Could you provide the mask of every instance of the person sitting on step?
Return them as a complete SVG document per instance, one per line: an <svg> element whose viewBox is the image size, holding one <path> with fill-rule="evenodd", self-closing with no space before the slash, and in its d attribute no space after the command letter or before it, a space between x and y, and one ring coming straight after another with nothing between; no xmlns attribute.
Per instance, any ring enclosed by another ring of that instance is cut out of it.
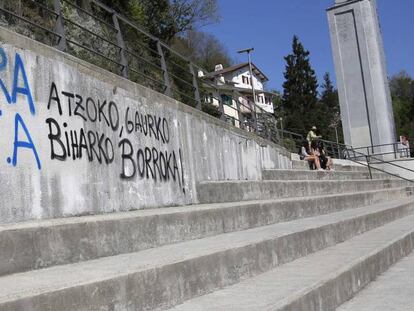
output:
<svg viewBox="0 0 414 311"><path fill-rule="evenodd" d="M315 166L317 170L322 170L320 164L319 157L318 157L314 154L314 150L311 148L309 148L309 144L307 140L304 140L302 144L302 146L300 150L300 159L308 161L309 164L311 169L314 169Z"/></svg>
<svg viewBox="0 0 414 311"><path fill-rule="evenodd" d="M312 149L313 149L316 156L318 156L321 168L327 170L333 171L333 162L331 158L332 157L327 156L326 151L325 151L323 142L319 140L312 142Z"/></svg>

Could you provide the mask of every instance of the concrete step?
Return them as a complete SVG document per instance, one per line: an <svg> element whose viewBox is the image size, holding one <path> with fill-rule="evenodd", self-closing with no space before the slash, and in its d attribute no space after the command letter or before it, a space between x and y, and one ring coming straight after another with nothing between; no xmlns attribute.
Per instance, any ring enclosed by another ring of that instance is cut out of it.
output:
<svg viewBox="0 0 414 311"><path fill-rule="evenodd" d="M338 308L337 311L352 311L356 310L367 311L409 311L414 309L414 253L411 254L397 263L362 290L358 295Z"/></svg>
<svg viewBox="0 0 414 311"><path fill-rule="evenodd" d="M368 168L362 165L354 164L355 163L349 164L343 164L335 163L336 160L334 158L334 169L337 171L352 171L367 172ZM298 161L296 160L292 160L292 169L295 170L310 170L310 168L308 162L303 160Z"/></svg>
<svg viewBox="0 0 414 311"><path fill-rule="evenodd" d="M300 170L282 170L276 169L274 170L264 170L262 176L263 180L351 180L366 179L370 179L370 175L369 172L347 171L322 171ZM396 179L390 175L383 173L372 173L373 179Z"/></svg>
<svg viewBox="0 0 414 311"><path fill-rule="evenodd" d="M309 165L307 161L297 160L292 160L292 169L295 170L310 170L310 169Z"/></svg>
<svg viewBox="0 0 414 311"><path fill-rule="evenodd" d="M348 193L360 191L364 191L384 189L408 186L413 186L409 182L402 180L384 180L345 180L344 181L332 180L296 181L224 181L202 182L197 185L197 189L198 199L200 203L207 203L230 202L249 200L294 197L302 197L314 195L318 195L340 193Z"/></svg>
<svg viewBox="0 0 414 311"><path fill-rule="evenodd" d="M134 252L159 246L212 236L224 233L248 229L306 217L311 217L398 199L411 196L414 190L407 187L382 190L318 196L302 198L293 198L187 206L100 215L37 221L0 226L0 243L2 247L0 255L0 275L4 275L71 263Z"/></svg>
<svg viewBox="0 0 414 311"><path fill-rule="evenodd" d="M369 169L365 166L361 165L354 164L356 165L351 165L335 164L334 162L334 169L338 171L346 171L363 172L367 172L368 170Z"/></svg>
<svg viewBox="0 0 414 311"><path fill-rule="evenodd" d="M170 310L177 311L260 311L264 310L283 311L335 310L340 304L351 298L380 274L400 259L409 254L414 249L414 216L411 215L355 237L349 240L286 264L270 271L221 290L188 301ZM367 300L360 304L354 305L340 310L364 311L369 310L399 311L412 310L413 304L413 272L410 279L406 274L401 276L408 286L404 289L396 288L391 292L379 286L378 292L371 291L375 298ZM406 304L398 303L394 305L385 303L386 297L397 300L399 293L412 303ZM370 305L374 299L376 308ZM401 284L399 280L394 280L395 284ZM390 297L395 293L396 298Z"/></svg>
<svg viewBox="0 0 414 311"><path fill-rule="evenodd" d="M309 218L195 240L132 253L109 257L73 264L59 266L0 277L0 310L4 311L29 310L33 311L54 310L64 311L91 310L146 310L168 308L187 300L213 291L267 271L276 267L351 238L357 235L413 213L414 209L414 198L406 199ZM324 266L321 261L315 264L313 270ZM400 226L400 233L405 227Z"/></svg>

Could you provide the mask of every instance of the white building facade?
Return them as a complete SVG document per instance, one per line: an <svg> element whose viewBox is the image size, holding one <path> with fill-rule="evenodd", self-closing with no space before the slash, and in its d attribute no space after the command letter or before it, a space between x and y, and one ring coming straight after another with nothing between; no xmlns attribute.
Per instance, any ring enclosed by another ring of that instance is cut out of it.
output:
<svg viewBox="0 0 414 311"><path fill-rule="evenodd" d="M251 77L248 63L244 63L219 70L209 74L217 77L223 77L225 82L234 86L238 92L245 96L249 101L253 102L266 112L273 113L274 111L272 100L274 94L265 91L265 83L269 80L253 63L252 66L253 76ZM254 88L256 96L255 101L253 101L252 84Z"/></svg>

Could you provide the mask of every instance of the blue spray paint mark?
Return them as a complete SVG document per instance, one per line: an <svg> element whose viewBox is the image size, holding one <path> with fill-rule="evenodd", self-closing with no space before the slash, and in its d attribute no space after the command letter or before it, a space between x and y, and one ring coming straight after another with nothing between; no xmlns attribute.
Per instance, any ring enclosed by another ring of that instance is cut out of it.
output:
<svg viewBox="0 0 414 311"><path fill-rule="evenodd" d="M16 103L17 99L17 94L19 93L27 96L30 111L33 116L35 113L35 108L28 81L27 82L27 77L23 62L19 54L17 52L16 54L15 60L14 75L13 85L12 98L12 103ZM20 72L23 79L23 82L24 86L19 88L18 84L19 80L19 74Z"/></svg>
<svg viewBox="0 0 414 311"><path fill-rule="evenodd" d="M22 60L20 55L16 52L15 59L15 63L13 75L12 95L8 90L3 81L0 78L0 87L6 99L9 104L15 104L17 101L17 94L26 95L31 114L34 115L35 113L35 107L32 95L28 81L26 71ZM3 48L0 48L0 55L1 59L0 66L0 71L6 70L7 64L7 57ZM23 82L23 86L19 86L19 79L20 75Z"/></svg>
<svg viewBox="0 0 414 311"><path fill-rule="evenodd" d="M37 151L30 134L22 118L19 113L16 113L15 120L15 126L14 147L13 152L12 165L15 166L17 165L18 157L18 152L19 148L24 148L31 149L35 157L37 164L37 166L39 170L41 169L41 165L39 157ZM19 127L21 127L26 135L27 141L20 141L19 138ZM10 163L9 161L10 157L6 160Z"/></svg>

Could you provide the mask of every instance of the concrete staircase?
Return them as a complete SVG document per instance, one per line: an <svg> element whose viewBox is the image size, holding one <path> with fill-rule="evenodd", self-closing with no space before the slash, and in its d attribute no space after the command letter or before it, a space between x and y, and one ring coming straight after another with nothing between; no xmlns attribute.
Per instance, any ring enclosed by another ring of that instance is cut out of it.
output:
<svg viewBox="0 0 414 311"><path fill-rule="evenodd" d="M399 259L409 254L414 247L414 188L405 181L387 178L384 174L375 174L372 181L363 167L338 167L335 172L321 172L302 170L275 170L263 171L263 181L238 181L202 182L198 186L199 205L135 211L122 213L38 221L0 226L0 311L28 310L33 311L57 310L61 311L122 310L238 310L333 310L352 297Z"/></svg>

